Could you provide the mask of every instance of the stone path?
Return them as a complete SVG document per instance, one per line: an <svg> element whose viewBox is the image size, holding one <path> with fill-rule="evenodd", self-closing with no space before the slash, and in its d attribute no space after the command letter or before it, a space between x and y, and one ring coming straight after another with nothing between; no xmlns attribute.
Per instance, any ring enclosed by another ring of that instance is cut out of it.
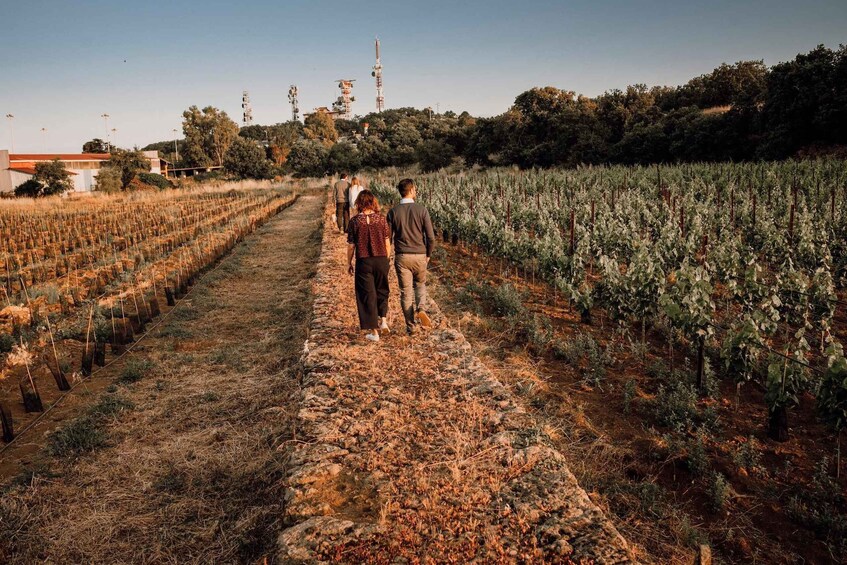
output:
<svg viewBox="0 0 847 565"><path fill-rule="evenodd" d="M469 562L631 563L628 544L582 489L542 429L474 355L464 337L449 326L436 307L434 331L409 338L402 334L396 283L392 280L391 308L395 333L377 344L365 343L357 327L352 278L344 272L346 239L335 231L326 212L322 254L314 283L314 316L303 356L304 370L295 441L289 444L285 516L288 527L279 535L279 557L282 562Z"/></svg>

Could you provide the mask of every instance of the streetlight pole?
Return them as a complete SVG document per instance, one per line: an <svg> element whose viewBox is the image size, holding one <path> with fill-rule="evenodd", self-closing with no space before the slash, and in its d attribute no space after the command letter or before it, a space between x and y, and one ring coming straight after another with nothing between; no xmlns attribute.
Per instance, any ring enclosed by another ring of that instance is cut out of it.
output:
<svg viewBox="0 0 847 565"><path fill-rule="evenodd" d="M42 132L42 149L45 154L46 150L47 128L42 127L40 131Z"/></svg>
<svg viewBox="0 0 847 565"><path fill-rule="evenodd" d="M112 128L111 130L112 134L112 141L115 147L117 147L117 130L116 128Z"/></svg>
<svg viewBox="0 0 847 565"><path fill-rule="evenodd" d="M109 130L108 125L109 114L105 113L100 116L104 119L106 135L106 144L107 152L110 152L109 134L110 134Z"/></svg>
<svg viewBox="0 0 847 565"><path fill-rule="evenodd" d="M11 153L15 151L14 145L13 124L14 115L10 113L5 116L7 119L9 124L10 140L10 145Z"/></svg>
<svg viewBox="0 0 847 565"><path fill-rule="evenodd" d="M176 167L176 165L179 161L178 144L178 131L175 127L173 130L174 136L175 158L174 167Z"/></svg>

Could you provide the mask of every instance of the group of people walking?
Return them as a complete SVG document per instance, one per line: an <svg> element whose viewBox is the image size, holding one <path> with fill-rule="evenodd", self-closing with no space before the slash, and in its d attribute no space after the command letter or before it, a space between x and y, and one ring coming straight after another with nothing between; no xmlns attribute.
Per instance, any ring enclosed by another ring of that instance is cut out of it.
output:
<svg viewBox="0 0 847 565"><path fill-rule="evenodd" d="M387 319L390 290L388 282L390 263L393 258L400 292L400 302L407 333L412 336L420 327L431 328L431 321L427 313L428 302L426 288L427 269L435 241L434 231L428 210L415 202L416 186L412 179L403 179L396 185L401 200L386 215L382 214L378 200L372 192L362 187L357 178L348 183L346 173L335 184L336 219L339 232L347 234L347 272L353 275L359 322L367 340L378 342L381 335L390 331Z"/></svg>

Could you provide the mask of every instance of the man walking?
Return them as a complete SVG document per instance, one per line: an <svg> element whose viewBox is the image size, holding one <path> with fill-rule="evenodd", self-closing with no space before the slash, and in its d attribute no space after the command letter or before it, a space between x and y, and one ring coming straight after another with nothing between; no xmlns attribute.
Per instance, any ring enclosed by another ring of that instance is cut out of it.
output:
<svg viewBox="0 0 847 565"><path fill-rule="evenodd" d="M426 280L427 268L434 245L435 239L434 231L428 210L423 206L415 203L416 187L413 180L408 178L400 181L397 187L401 197L400 202L388 213L386 218L390 229L391 238L395 252L395 268L400 289L400 298L408 335L415 334L418 324L428 329L432 325L426 312L427 306Z"/></svg>
<svg viewBox="0 0 847 565"><path fill-rule="evenodd" d="M338 228L341 233L346 233L350 216L348 197L349 182L347 180L348 174L342 173L339 180L334 183L334 187L336 208L336 219Z"/></svg>

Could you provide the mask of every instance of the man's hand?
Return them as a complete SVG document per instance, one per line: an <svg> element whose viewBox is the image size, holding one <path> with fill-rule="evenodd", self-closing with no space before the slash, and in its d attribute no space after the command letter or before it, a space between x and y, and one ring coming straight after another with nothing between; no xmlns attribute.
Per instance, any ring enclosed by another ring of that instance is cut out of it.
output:
<svg viewBox="0 0 847 565"><path fill-rule="evenodd" d="M427 256L426 260L427 266L430 262L431 257Z"/></svg>

